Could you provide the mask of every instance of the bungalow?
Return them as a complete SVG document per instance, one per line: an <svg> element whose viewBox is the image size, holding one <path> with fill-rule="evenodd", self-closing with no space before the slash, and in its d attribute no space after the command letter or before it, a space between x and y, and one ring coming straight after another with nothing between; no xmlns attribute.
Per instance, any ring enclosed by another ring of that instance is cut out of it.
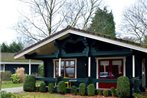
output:
<svg viewBox="0 0 147 98"><path fill-rule="evenodd" d="M43 63L40 61L33 61L35 60L31 61L22 59L18 60L15 60L13 57L15 53L1 53L0 69L0 71L4 71L2 72L6 71L10 71L11 73L15 73L15 70L19 67L23 67L24 68L26 73L30 74L34 74L38 73L38 66Z"/></svg>
<svg viewBox="0 0 147 98"><path fill-rule="evenodd" d="M68 26L68 27L56 33L55 33L39 42L23 50L16 54L14 58L16 59L25 57L26 59L41 60L44 62L45 72L45 77L48 78L55 78L59 76L61 76L66 79L71 79L86 78L90 77L98 80L99 82L96 83L96 87L99 88L105 88L116 87L116 83L112 83L112 80L116 80L119 76L126 76L130 78L134 77L138 77L141 79L143 87L147 87L147 48L138 44L131 42L130 42L115 38L112 38L108 36L82 30L74 28Z"/></svg>

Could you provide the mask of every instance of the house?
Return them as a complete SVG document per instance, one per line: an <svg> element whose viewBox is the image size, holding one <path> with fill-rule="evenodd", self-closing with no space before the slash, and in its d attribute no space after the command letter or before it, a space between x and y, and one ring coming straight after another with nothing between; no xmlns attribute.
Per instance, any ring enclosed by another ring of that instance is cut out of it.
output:
<svg viewBox="0 0 147 98"><path fill-rule="evenodd" d="M96 88L107 88L116 87L116 81L113 83L112 81L117 79L120 76L126 76L130 78L134 77L138 77L141 79L142 85L143 87L147 87L147 49L146 47L136 43L130 42L115 38L112 38L108 36L90 32L74 28L68 26L68 27L56 33L55 33L39 42L21 51L15 55L14 59L23 58L37 60L41 60L44 62L45 72L45 77L48 78L55 78L59 76L61 76L67 79L76 79L81 78L83 79L89 77L96 79L97 79Z"/></svg>
<svg viewBox="0 0 147 98"><path fill-rule="evenodd" d="M0 69L0 71L10 71L11 73L15 73L15 70L20 67L23 67L24 68L26 73L30 74L34 74L38 73L38 66L43 63L40 61L34 61L34 59L31 63L29 60L22 60L24 59L16 60L14 58L14 54L16 53L1 53Z"/></svg>

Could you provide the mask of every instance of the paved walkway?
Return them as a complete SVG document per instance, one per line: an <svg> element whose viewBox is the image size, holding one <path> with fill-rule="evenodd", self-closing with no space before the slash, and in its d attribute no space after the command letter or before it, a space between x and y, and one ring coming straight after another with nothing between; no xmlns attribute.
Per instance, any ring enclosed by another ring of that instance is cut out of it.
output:
<svg viewBox="0 0 147 98"><path fill-rule="evenodd" d="M23 92L23 87L16 87L14 88L5 88L1 90L4 91L14 93L18 93Z"/></svg>

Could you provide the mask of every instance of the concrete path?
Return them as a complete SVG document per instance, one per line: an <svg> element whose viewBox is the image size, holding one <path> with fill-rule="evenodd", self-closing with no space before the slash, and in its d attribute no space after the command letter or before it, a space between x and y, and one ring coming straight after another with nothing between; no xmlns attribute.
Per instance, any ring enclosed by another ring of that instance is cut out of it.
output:
<svg viewBox="0 0 147 98"><path fill-rule="evenodd" d="M23 89L23 87L17 87L13 88L5 88L1 90L4 91L14 93L19 93L24 92Z"/></svg>

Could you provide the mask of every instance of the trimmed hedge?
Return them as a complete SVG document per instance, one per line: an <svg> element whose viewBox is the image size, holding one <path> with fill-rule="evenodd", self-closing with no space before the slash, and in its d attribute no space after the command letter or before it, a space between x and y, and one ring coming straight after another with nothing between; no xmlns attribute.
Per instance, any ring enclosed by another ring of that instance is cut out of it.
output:
<svg viewBox="0 0 147 98"><path fill-rule="evenodd" d="M46 92L46 85L43 81L42 83L40 83L39 91L42 92Z"/></svg>
<svg viewBox="0 0 147 98"><path fill-rule="evenodd" d="M79 88L79 94L82 96L84 96L86 92L86 84L84 83L80 83Z"/></svg>
<svg viewBox="0 0 147 98"><path fill-rule="evenodd" d="M54 84L53 83L49 83L48 86L48 91L49 93L53 93L54 91Z"/></svg>
<svg viewBox="0 0 147 98"><path fill-rule="evenodd" d="M120 76L117 80L117 94L119 97L120 98L129 98L130 94L130 85L129 78L124 76Z"/></svg>
<svg viewBox="0 0 147 98"><path fill-rule="evenodd" d="M111 88L111 95L113 96L117 96L117 93L115 88Z"/></svg>
<svg viewBox="0 0 147 98"><path fill-rule="evenodd" d="M76 86L72 86L71 89L71 93L75 95L77 94L77 87Z"/></svg>
<svg viewBox="0 0 147 98"><path fill-rule="evenodd" d="M35 91L35 87L36 81L34 76L26 76L25 79L23 86L23 90L26 91L30 92Z"/></svg>
<svg viewBox="0 0 147 98"><path fill-rule="evenodd" d="M61 94L65 94L66 92L66 86L64 82L65 81L60 81L58 84L57 88L57 92Z"/></svg>
<svg viewBox="0 0 147 98"><path fill-rule="evenodd" d="M102 90L97 90L97 94L100 95L102 95Z"/></svg>
<svg viewBox="0 0 147 98"><path fill-rule="evenodd" d="M95 88L94 84L89 84L87 87L87 92L88 96L94 96L95 94Z"/></svg>
<svg viewBox="0 0 147 98"><path fill-rule="evenodd" d="M108 90L103 90L103 95L104 97L108 97Z"/></svg>

